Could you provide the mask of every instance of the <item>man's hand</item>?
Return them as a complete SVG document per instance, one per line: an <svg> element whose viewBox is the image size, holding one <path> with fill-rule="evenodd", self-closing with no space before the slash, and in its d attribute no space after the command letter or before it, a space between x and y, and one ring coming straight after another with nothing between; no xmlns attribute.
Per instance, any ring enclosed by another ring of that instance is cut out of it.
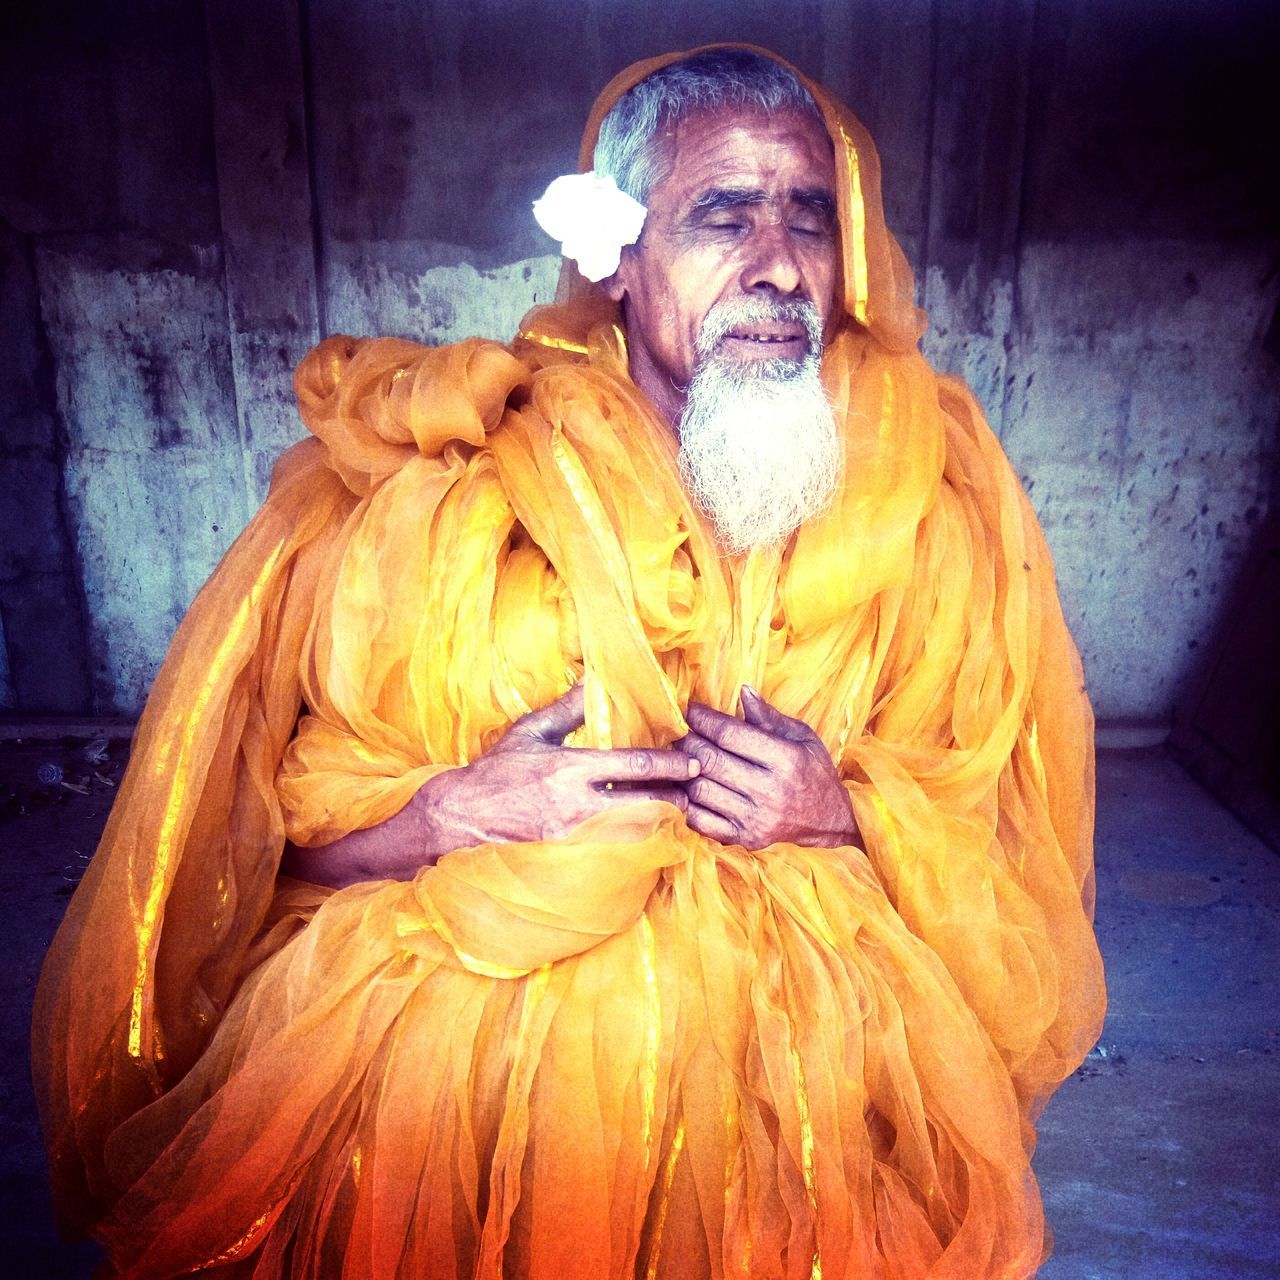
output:
<svg viewBox="0 0 1280 1280"><path fill-rule="evenodd" d="M643 748L596 750L565 747L564 738L583 723L583 689L580 683L554 702L517 720L493 747L466 767L437 775L423 787L418 796L428 825L439 827L439 837L427 840L437 854L482 842L534 841L560 838L589 817L611 806L643 800L665 801L685 810L689 801L682 786L697 775L699 765L678 751Z"/></svg>
<svg viewBox="0 0 1280 1280"><path fill-rule="evenodd" d="M742 720L693 702L685 713L691 732L674 746L702 766L700 775L684 787L689 799L686 817L689 827L720 842L757 850L779 841L808 846L838 847L854 843L859 833L851 804L824 744L805 722L783 715L747 686L742 690Z"/></svg>
<svg viewBox="0 0 1280 1280"><path fill-rule="evenodd" d="M687 755L674 750L643 749L591 750L565 747L564 738L583 723L583 691L580 684L554 702L517 720L493 747L466 766L442 772L425 783L401 811L381 824L353 832L327 845L303 848L288 845L282 867L287 874L338 889L364 880L407 879L453 850L491 842L537 841L562 837L585 819L612 806L642 800L662 800L685 810L689 803L683 785L698 774L699 765Z"/></svg>

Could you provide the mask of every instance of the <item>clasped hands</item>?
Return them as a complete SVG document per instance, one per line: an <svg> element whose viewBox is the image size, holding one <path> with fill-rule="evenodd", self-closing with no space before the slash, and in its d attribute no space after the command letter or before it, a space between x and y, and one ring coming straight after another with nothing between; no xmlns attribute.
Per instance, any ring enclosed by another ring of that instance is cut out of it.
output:
<svg viewBox="0 0 1280 1280"><path fill-rule="evenodd" d="M779 842L831 847L851 844L859 833L850 802L824 744L806 723L783 714L749 688L742 689L742 720L693 702L685 713L690 732L668 749L633 748L598 750L565 747L564 738L583 723L583 691L580 683L554 702L519 719L493 747L468 765L436 776L418 793L423 816L438 838L425 841L441 850L492 841L559 839L585 819L614 805L648 799L671 802L684 812L690 828L721 843L757 849Z"/></svg>

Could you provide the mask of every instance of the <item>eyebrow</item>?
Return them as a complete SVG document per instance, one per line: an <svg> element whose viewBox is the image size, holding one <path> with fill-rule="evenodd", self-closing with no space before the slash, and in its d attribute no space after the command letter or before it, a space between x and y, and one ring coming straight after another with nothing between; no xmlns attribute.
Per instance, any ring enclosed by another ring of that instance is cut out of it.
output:
<svg viewBox="0 0 1280 1280"><path fill-rule="evenodd" d="M820 188L807 188L805 189L794 189L791 193L791 199L797 203L820 213L829 218L834 218L836 211L836 202L834 196L830 191Z"/></svg>
<svg viewBox="0 0 1280 1280"><path fill-rule="evenodd" d="M762 203L767 200L766 194L758 188L712 188L696 199L690 208L689 217L695 218L704 214Z"/></svg>
<svg viewBox="0 0 1280 1280"><path fill-rule="evenodd" d="M708 214L763 203L769 199L768 195L758 188L712 188L697 198L691 206L688 215L690 222ZM827 190L820 188L794 188L790 193L790 201L820 213L829 218L834 217L836 208L834 196Z"/></svg>

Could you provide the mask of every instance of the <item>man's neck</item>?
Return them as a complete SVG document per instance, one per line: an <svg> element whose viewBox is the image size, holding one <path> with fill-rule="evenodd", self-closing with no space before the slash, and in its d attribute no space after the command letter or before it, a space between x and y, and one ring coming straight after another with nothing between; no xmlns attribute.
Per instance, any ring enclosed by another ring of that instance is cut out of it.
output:
<svg viewBox="0 0 1280 1280"><path fill-rule="evenodd" d="M649 397L674 434L679 435L679 425L684 412L686 401L686 391L675 386L667 375L654 364L647 348L637 345L629 348L628 359L630 376L635 385Z"/></svg>

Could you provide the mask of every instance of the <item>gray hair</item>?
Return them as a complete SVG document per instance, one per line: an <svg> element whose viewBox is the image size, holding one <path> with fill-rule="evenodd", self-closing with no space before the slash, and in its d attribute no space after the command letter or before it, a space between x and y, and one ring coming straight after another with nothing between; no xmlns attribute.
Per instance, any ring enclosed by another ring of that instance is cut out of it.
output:
<svg viewBox="0 0 1280 1280"><path fill-rule="evenodd" d="M593 167L597 174L612 177L620 189L645 204L651 188L666 175L662 171L663 157L655 143L660 127L696 112L736 107L770 113L803 111L822 121L816 103L794 74L773 60L745 49L718 49L701 52L657 70L623 95L603 119L595 148Z"/></svg>

